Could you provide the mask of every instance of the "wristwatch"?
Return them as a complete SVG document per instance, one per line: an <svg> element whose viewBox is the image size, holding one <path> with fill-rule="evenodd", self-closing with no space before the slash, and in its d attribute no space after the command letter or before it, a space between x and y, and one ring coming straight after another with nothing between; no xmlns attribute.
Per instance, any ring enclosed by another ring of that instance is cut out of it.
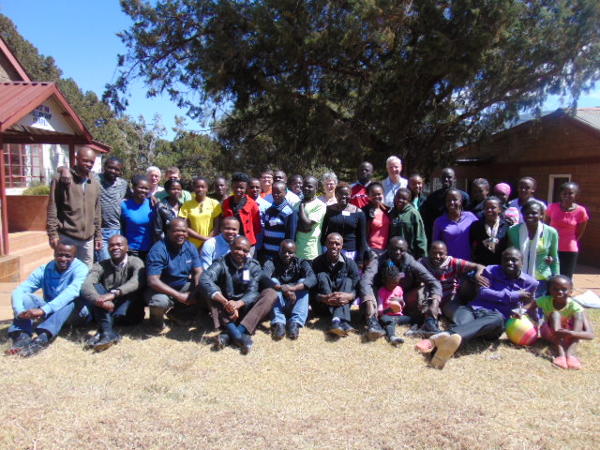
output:
<svg viewBox="0 0 600 450"><path fill-rule="evenodd" d="M116 296L114 297L119 297L121 293L122 292L118 289L113 289L109 292L114 295Z"/></svg>

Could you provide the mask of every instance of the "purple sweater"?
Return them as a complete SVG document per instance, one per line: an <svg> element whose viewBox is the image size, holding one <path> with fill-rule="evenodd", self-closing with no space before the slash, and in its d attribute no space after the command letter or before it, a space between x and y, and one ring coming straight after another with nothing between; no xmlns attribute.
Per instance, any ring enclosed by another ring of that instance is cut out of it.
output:
<svg viewBox="0 0 600 450"><path fill-rule="evenodd" d="M473 223L479 220L473 213L467 211L463 211L459 220L456 222L450 219L446 213L435 220L433 228L433 241L440 240L446 243L449 255L458 258L471 261L470 228Z"/></svg>
<svg viewBox="0 0 600 450"><path fill-rule="evenodd" d="M511 279L507 277L500 265L487 266L482 275L490 280L490 288L480 288L479 294L469 305L475 309L482 308L500 312L506 319L510 318L513 309L518 308L520 301L519 291L526 290L534 293L539 282L532 277L522 272L519 277Z"/></svg>

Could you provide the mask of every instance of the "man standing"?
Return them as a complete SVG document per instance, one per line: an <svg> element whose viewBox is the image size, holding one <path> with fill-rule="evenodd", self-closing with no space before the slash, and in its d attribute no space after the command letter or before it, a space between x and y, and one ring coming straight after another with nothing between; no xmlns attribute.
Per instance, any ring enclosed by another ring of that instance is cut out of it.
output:
<svg viewBox="0 0 600 450"><path fill-rule="evenodd" d="M142 293L142 289L146 281L144 264L142 260L132 255L128 255L128 241L123 235L115 235L110 238L108 245L110 259L101 261L94 264L83 285L81 292L82 298L91 304L95 320L98 325L98 333L87 342L87 346L98 352L106 349L119 341L120 337L113 329L114 320L126 325L134 325L140 323L144 317L144 307Z"/></svg>
<svg viewBox="0 0 600 450"><path fill-rule="evenodd" d="M373 258L367 267L360 282L360 289L365 307L365 317L367 324L367 335L370 340L375 340L386 334L377 321L377 302L375 293L383 284L382 275L386 266L392 264L398 267L399 271L403 275L401 284L404 294L406 315L413 317L418 317L433 304L439 304L442 297L442 289L438 280L421 264L415 260L413 256L408 253L408 245L404 239L397 237L392 237L389 242L387 250L378 258Z"/></svg>
<svg viewBox="0 0 600 450"><path fill-rule="evenodd" d="M275 170L273 176L273 184L277 182L283 182L286 186L285 198L290 205L294 208L300 202L300 198L293 192L287 188L287 177L286 173L282 170ZM272 193L264 197L269 203L273 203L273 198Z"/></svg>
<svg viewBox="0 0 600 450"><path fill-rule="evenodd" d="M47 229L50 245L54 250L60 241L75 246L77 250L76 257L90 267L93 262L94 250L102 249L100 190L100 185L91 172L96 156L95 152L90 147L82 147L76 155L75 165L71 170L72 183L61 183L58 175L51 182L47 216Z"/></svg>
<svg viewBox="0 0 600 450"><path fill-rule="evenodd" d="M490 190L490 185L487 179L483 178L476 178L471 185L471 201L466 209L476 215L480 220L483 216L485 202L489 196Z"/></svg>
<svg viewBox="0 0 600 450"><path fill-rule="evenodd" d="M150 185L150 189L147 195L149 199L150 198L154 197L165 189L160 185L160 183L162 176L161 170L155 166L149 166L146 171L146 175L149 181Z"/></svg>
<svg viewBox="0 0 600 450"><path fill-rule="evenodd" d="M176 322L181 320L186 322L197 314L196 300L192 293L198 283L201 273L201 264L196 247L188 241L188 232L186 219L176 218L169 224L166 235L166 239L156 242L149 252L146 260L147 266L147 288L145 292L145 299L150 309L150 318L151 324L158 332L164 328L164 314L172 308L170 318Z"/></svg>
<svg viewBox="0 0 600 450"><path fill-rule="evenodd" d="M401 176L402 168L402 162L400 158L396 156L389 156L386 161L386 168L388 176L382 183L384 190L384 203L390 208L394 206L394 201L395 195L398 189L407 187L407 180Z"/></svg>
<svg viewBox="0 0 600 450"><path fill-rule="evenodd" d="M298 226L296 236L297 254L299 258L305 259L311 261L321 254L320 238L323 220L327 209L326 204L316 197L318 186L318 180L313 176L307 176L303 185L303 199L299 206L297 213L298 217Z"/></svg>
<svg viewBox="0 0 600 450"><path fill-rule="evenodd" d="M262 248L260 248L259 253L262 263L268 259L273 259L277 256L281 242L285 239L294 239L296 233L298 217L294 210L286 199L286 185L282 182L277 181L273 184L272 189L273 204L266 210L263 216L264 223Z"/></svg>
<svg viewBox="0 0 600 450"><path fill-rule="evenodd" d="M234 240L239 234L240 223L234 216L222 218L220 225L221 233L218 235L207 240L199 251L199 255L201 263L201 267L202 271L206 270L214 261L226 255L230 251L230 247Z"/></svg>
<svg viewBox="0 0 600 450"><path fill-rule="evenodd" d="M76 252L75 246L60 241L54 245L54 260L34 271L27 280L14 290L12 296L12 305L14 313L13 323L8 332L13 344L6 354L19 354L24 357L31 356L38 353L49 345L51 340L58 334L75 309L82 306L76 300L88 272L87 266L75 258ZM40 288L43 292L43 299L34 294ZM33 332L37 333L37 337L32 339Z"/></svg>
<svg viewBox="0 0 600 450"><path fill-rule="evenodd" d="M419 342L415 347L422 353L431 353L435 350L431 363L432 367L442 369L447 361L453 356L461 344L478 337L484 337L488 339L498 339L504 330L505 321L515 314L515 310L533 300L538 283L534 278L522 272L522 253L514 247L510 247L503 252L501 265L488 266L483 272L483 276L489 280L489 287L482 287L478 295L469 305L459 306L454 315L453 319L455 323L447 332L442 332Z"/></svg>
<svg viewBox="0 0 600 450"><path fill-rule="evenodd" d="M369 199L367 190L373 175L373 167L371 163L367 162L362 162L358 169L358 181L351 186L351 198L350 202L361 209L369 204Z"/></svg>

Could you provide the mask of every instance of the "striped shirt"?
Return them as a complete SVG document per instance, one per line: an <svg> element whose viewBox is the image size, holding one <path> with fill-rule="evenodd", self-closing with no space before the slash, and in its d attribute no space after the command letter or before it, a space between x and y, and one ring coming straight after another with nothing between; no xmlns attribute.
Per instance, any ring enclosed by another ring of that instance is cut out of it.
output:
<svg viewBox="0 0 600 450"><path fill-rule="evenodd" d="M120 219L121 213L121 203L125 198L129 189L127 181L125 179L118 177L111 185L103 174L99 174L98 179L100 186L100 200L102 221L101 228L114 229L120 229L121 227Z"/></svg>
<svg viewBox="0 0 600 450"><path fill-rule="evenodd" d="M298 218L290 204L285 199L281 204L277 205L274 204L265 211L263 216L264 222L263 236L262 257L267 259L271 259L278 253L281 242L285 239L295 239Z"/></svg>

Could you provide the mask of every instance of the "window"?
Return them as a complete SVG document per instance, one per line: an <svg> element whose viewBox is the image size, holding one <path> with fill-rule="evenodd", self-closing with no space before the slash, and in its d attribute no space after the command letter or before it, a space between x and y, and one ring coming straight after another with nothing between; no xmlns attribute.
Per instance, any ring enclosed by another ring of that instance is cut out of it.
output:
<svg viewBox="0 0 600 450"><path fill-rule="evenodd" d="M43 159L42 144L31 144L27 145L19 144L5 144L5 150L4 155L6 182L7 187L28 187L33 181L44 182Z"/></svg>
<svg viewBox="0 0 600 450"><path fill-rule="evenodd" d="M558 202L560 201L560 186L565 183L571 181L571 174L549 174L548 195L547 200L548 204Z"/></svg>

